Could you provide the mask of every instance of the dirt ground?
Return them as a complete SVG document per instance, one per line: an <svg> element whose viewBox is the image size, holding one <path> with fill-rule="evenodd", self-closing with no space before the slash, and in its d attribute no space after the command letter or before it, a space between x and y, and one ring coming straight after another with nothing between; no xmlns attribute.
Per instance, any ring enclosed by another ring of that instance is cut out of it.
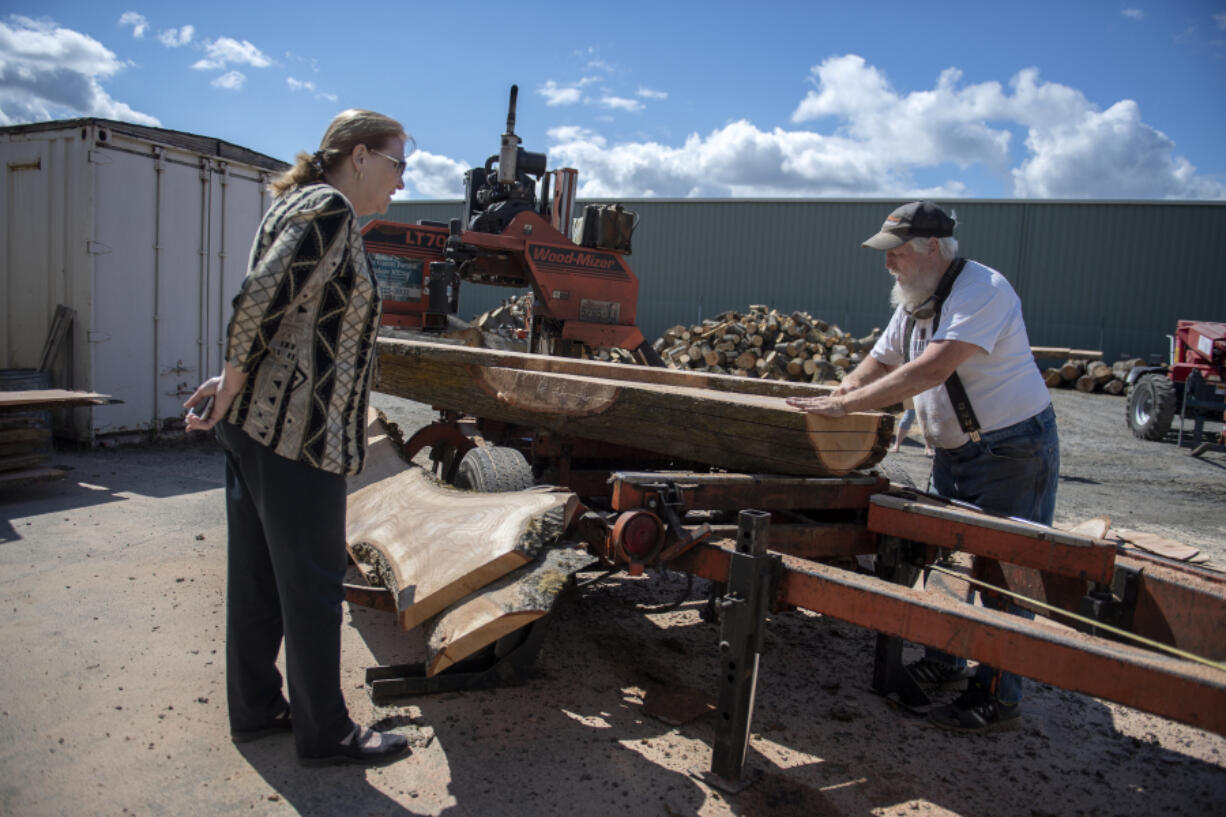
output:
<svg viewBox="0 0 1226 817"><path fill-rule="evenodd" d="M717 682L717 627L699 619L704 587L675 575L628 578L593 573L556 611L538 662L538 676L522 687L426 696L392 707L374 707L362 685L365 666L421 660L421 634L399 632L387 613L347 605L343 630L343 682L354 717L410 736L413 756L383 768L304 769L296 763L288 735L237 747L228 740L223 687L224 522L220 455L210 442L57 453L56 461L73 469L65 480L0 493L0 639L7 659L0 668L0 815L498 815L981 815L1206 815L1226 813L1226 738L1098 700L1031 682L1021 730L984 737L950 735L903 715L870 693L873 635L859 628L798 610L770 617L747 763L755 783L739 794L725 795L690 772L708 768L715 724L709 714L672 727L645 712L663 690L681 687L699 702L713 696ZM1106 512L1117 525L1160 533L1203 548L1217 563L1226 563L1226 454L1193 459L1172 444L1135 441L1124 427L1122 398L1053 392L1063 442L1058 521L1073 522ZM430 419L423 407L379 396L379 404L405 427ZM914 440L891 458L923 483L930 462Z"/></svg>

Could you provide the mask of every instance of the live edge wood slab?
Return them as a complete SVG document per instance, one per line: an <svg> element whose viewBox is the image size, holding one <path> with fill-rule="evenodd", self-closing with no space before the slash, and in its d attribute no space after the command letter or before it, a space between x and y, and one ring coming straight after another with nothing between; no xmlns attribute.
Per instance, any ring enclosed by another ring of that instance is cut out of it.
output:
<svg viewBox="0 0 1226 817"><path fill-rule="evenodd" d="M378 341L380 368L378 391L479 417L522 425L555 433L647 449L725 469L803 476L838 475L871 467L885 457L893 429L893 416L882 412L860 412L836 419L807 414L785 405L785 396L827 394L829 387L481 349L424 342L382 338Z"/></svg>
<svg viewBox="0 0 1226 817"><path fill-rule="evenodd" d="M483 493L461 491L436 482L425 470L401 460L394 438L372 412L368 428L369 449L364 472L349 480L346 531L348 550L365 572L391 591L403 629L412 629L550 551L570 523L579 503L573 493L544 486L519 492ZM523 588L509 590L506 582L489 604L443 617L451 622L430 630L438 633L440 662L454 662L458 649L476 643L475 649L524 624L548 611L547 594L536 588L543 580L529 577ZM550 562L556 572L566 564Z"/></svg>

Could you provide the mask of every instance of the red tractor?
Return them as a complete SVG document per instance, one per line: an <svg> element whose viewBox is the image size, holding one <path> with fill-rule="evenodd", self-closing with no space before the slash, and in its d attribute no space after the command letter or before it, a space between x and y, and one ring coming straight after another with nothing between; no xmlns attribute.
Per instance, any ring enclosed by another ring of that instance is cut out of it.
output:
<svg viewBox="0 0 1226 817"><path fill-rule="evenodd" d="M1222 421L1226 416L1226 323L1179 320L1173 338L1169 365L1133 368L1128 377L1127 424L1135 436L1149 440L1162 440L1176 415L1180 416L1179 441L1182 444L1183 418L1194 418L1193 455L1201 454L1214 443L1201 443L1205 420Z"/></svg>

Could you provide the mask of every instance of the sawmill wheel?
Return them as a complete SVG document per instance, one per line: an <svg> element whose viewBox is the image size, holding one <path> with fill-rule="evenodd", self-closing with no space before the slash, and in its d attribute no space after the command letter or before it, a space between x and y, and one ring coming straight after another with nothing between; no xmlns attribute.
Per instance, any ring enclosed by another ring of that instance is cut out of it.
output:
<svg viewBox="0 0 1226 817"><path fill-rule="evenodd" d="M1136 437L1153 441L1162 440L1170 428L1175 414L1176 406L1175 386L1165 374L1145 374L1133 385L1128 397L1127 410L1128 425Z"/></svg>
<svg viewBox="0 0 1226 817"><path fill-rule="evenodd" d="M460 463L454 483L457 488L482 492L500 492L521 490L531 487L534 483L531 467L520 452L513 448L498 446L480 446L468 451Z"/></svg>

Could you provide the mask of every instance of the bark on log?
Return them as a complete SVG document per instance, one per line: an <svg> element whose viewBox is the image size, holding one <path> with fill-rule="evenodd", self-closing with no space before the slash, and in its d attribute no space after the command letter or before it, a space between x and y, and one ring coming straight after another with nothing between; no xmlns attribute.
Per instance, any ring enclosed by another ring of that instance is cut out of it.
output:
<svg viewBox="0 0 1226 817"><path fill-rule="evenodd" d="M879 412L863 412L836 419L801 413L766 395L815 394L827 391L784 381L747 382L726 376L597 363L502 351L473 349L411 341L380 339L381 391L444 408L564 434L654 450L670 456L731 469L802 475L839 474L873 465L884 456L893 425L892 416Z"/></svg>
<svg viewBox="0 0 1226 817"><path fill-rule="evenodd" d="M1109 381L1114 377L1111 367L1107 365L1104 361L1096 360L1087 364L1086 371L1086 375L1093 379L1096 387L1100 387Z"/></svg>
<svg viewBox="0 0 1226 817"><path fill-rule="evenodd" d="M1061 370L1056 368L1047 368L1043 373L1045 384L1049 387L1059 387L1064 385L1065 383Z"/></svg>
<svg viewBox="0 0 1226 817"><path fill-rule="evenodd" d="M549 549L534 562L518 569L460 601L424 625L426 644L426 676L433 676L510 633L537 620L547 614L573 574L597 562L594 556L577 547L557 547Z"/></svg>
<svg viewBox="0 0 1226 817"><path fill-rule="evenodd" d="M1114 376L1120 380L1125 380L1133 368L1146 365L1144 359L1138 358L1118 361L1112 365L1112 369Z"/></svg>
<svg viewBox="0 0 1226 817"><path fill-rule="evenodd" d="M402 628L409 630L469 594L534 559L544 549L553 545L570 520L578 504L575 495L555 489L480 494L452 489L435 482L423 469L412 467L353 492L348 498L346 533L349 553L391 591Z"/></svg>
<svg viewBox="0 0 1226 817"><path fill-rule="evenodd" d="M1091 393L1095 391L1097 384L1094 378L1089 375L1083 375L1074 381L1074 387L1079 391L1086 393Z"/></svg>
<svg viewBox="0 0 1226 817"><path fill-rule="evenodd" d="M1125 388L1125 381L1118 379L1114 379L1102 385L1102 392L1112 395L1118 395L1122 394Z"/></svg>
<svg viewBox="0 0 1226 817"><path fill-rule="evenodd" d="M1066 383L1073 383L1085 373L1085 366L1084 361L1078 360L1068 360L1061 368L1061 373Z"/></svg>

